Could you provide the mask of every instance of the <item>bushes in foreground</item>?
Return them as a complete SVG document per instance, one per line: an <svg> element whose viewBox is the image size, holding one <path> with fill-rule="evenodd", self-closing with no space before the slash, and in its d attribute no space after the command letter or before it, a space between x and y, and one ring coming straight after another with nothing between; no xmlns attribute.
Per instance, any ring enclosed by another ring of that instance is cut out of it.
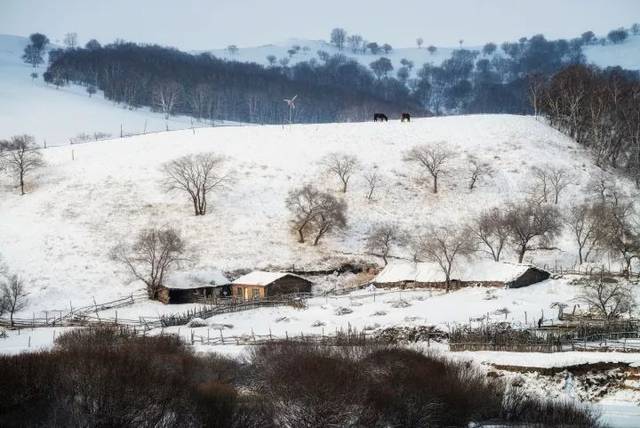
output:
<svg viewBox="0 0 640 428"><path fill-rule="evenodd" d="M118 329L74 330L59 338L55 348L49 352L0 357L0 426L245 427L306 427L337 426L366 427L415 427L466 426L471 422L491 422L532 426L598 426L596 416L578 405L532 399L496 379L487 377L469 363L457 362L407 349L385 346L329 346L288 343L275 343L255 348L243 363L219 357L196 356L174 336L140 337Z"/></svg>
<svg viewBox="0 0 640 428"><path fill-rule="evenodd" d="M113 329L77 330L60 337L54 350L50 352L1 357L0 364L0 426L86 426L99 427L202 426L204 420L218 422L207 426L227 427L232 425L237 399L234 388L230 386L236 363L225 359L196 357L178 338L172 336L150 337L136 337L125 330Z"/></svg>

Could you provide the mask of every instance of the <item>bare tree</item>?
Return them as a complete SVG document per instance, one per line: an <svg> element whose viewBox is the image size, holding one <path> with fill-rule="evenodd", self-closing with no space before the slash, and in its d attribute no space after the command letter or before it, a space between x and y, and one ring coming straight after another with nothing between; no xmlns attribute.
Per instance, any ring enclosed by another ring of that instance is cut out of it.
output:
<svg viewBox="0 0 640 428"><path fill-rule="evenodd" d="M10 322L11 326L14 326L14 316L16 312L18 312L26 307L27 299L26 301L27 294L25 289L24 282L18 275L9 275L6 280L2 285L0 298L1 300L0 305L3 306L4 311L8 312L10 316Z"/></svg>
<svg viewBox="0 0 640 428"><path fill-rule="evenodd" d="M314 246L318 245L321 238L332 231L336 229L340 230L346 228L347 219L346 217L347 207L345 202L336 198L332 195L328 194L324 194L321 200L320 209L317 215L312 220L311 225L311 229L315 235L313 243Z"/></svg>
<svg viewBox="0 0 640 428"><path fill-rule="evenodd" d="M358 53L361 48L363 40L362 36L357 34L353 34L355 35L352 35L347 38L347 42L351 49L353 53Z"/></svg>
<svg viewBox="0 0 640 428"><path fill-rule="evenodd" d="M473 156L470 156L469 161L469 190L473 190L477 182L481 177L486 176L492 176L493 170L488 163L483 163Z"/></svg>
<svg viewBox="0 0 640 428"><path fill-rule="evenodd" d="M321 162L327 172L336 175L342 183L342 192L346 194L349 181L360 165L359 161L355 156L344 153L339 153L335 152L333 153L329 153Z"/></svg>
<svg viewBox="0 0 640 428"><path fill-rule="evenodd" d="M212 93L210 85L200 83L195 86L188 91L187 96L187 100L190 106L192 112L196 117L199 122L203 118Z"/></svg>
<svg viewBox="0 0 640 428"><path fill-rule="evenodd" d="M616 318L625 313L629 312L635 304L635 300L630 285L616 280L605 280L602 278L596 281L590 280L584 285L577 298L578 301L585 303L597 311L598 314L608 321Z"/></svg>
<svg viewBox="0 0 640 428"><path fill-rule="evenodd" d="M393 247L402 245L407 241L404 234L397 225L386 223L375 225L370 229L367 236L366 247L370 252L378 254L382 257L385 267L388 263L388 256Z"/></svg>
<svg viewBox="0 0 640 428"><path fill-rule="evenodd" d="M624 261L624 274L628 277L631 273L632 261L637 258L640 258L640 220L635 210L633 202L624 197L617 197L609 202L606 206L605 217L605 226L603 242L607 249L613 253L620 255Z"/></svg>
<svg viewBox="0 0 640 428"><path fill-rule="evenodd" d="M526 252L530 250L537 249L547 248L559 234L561 230L560 216L558 210L554 207L530 201L517 204L512 204L507 210L506 217L510 238L515 247L518 254L518 262L522 263ZM538 245L535 247L531 246L536 240Z"/></svg>
<svg viewBox="0 0 640 428"><path fill-rule="evenodd" d="M530 197L534 199L537 203L548 203L550 195L551 189L550 179L549 174L546 168L533 167L533 185L530 191Z"/></svg>
<svg viewBox="0 0 640 428"><path fill-rule="evenodd" d="M162 166L162 171L164 175L163 184L164 188L168 191L176 190L186 192L189 196L193 204L194 212L196 216L205 215L207 211L208 203L207 195L215 189L223 188L229 180L228 175L221 171L225 159L212 153L202 153L194 155L187 155L173 160L166 163Z"/></svg>
<svg viewBox="0 0 640 428"><path fill-rule="evenodd" d="M171 80L164 80L156 83L153 87L153 91L152 93L154 105L165 115L165 119L168 120L169 116L173 114L173 112L179 101L183 92L183 88L178 82Z"/></svg>
<svg viewBox="0 0 640 428"><path fill-rule="evenodd" d="M20 187L21 195L25 195L25 180L32 172L44 166L44 162L39 148L35 146L34 137L27 135L20 135L12 137L9 141L4 141L0 142L0 171L5 171L15 178Z"/></svg>
<svg viewBox="0 0 640 428"><path fill-rule="evenodd" d="M580 264L587 262L592 252L603 239L606 229L606 208L600 203L590 205L583 202L583 204L572 206L564 217L565 222L572 232L578 247L578 256Z"/></svg>
<svg viewBox="0 0 640 428"><path fill-rule="evenodd" d="M470 255L474 250L473 241L465 228L449 227L444 227L430 227L424 235L419 240L417 248L418 256L425 260L438 264L445 275L446 287L447 293L450 289L452 271L458 256Z"/></svg>
<svg viewBox="0 0 640 428"><path fill-rule="evenodd" d="M365 173L364 176L367 185L367 189L366 198L371 202L374 198L374 194L377 189L381 186L383 179L382 175L377 168L373 168Z"/></svg>
<svg viewBox="0 0 640 428"><path fill-rule="evenodd" d="M490 255L494 261L499 261L504 247L508 240L510 235L510 231L506 216L503 210L496 208L483 212L477 220L472 224L471 230L481 245L482 251Z"/></svg>
<svg viewBox="0 0 640 428"><path fill-rule="evenodd" d="M405 156L405 161L417 163L429 173L433 179L433 193L438 193L438 178L445 168L448 161L454 156L454 152L445 147L444 143L439 143L434 145L422 145L413 147Z"/></svg>
<svg viewBox="0 0 640 428"><path fill-rule="evenodd" d="M346 205L343 201L338 201L333 195L320 191L312 185L308 184L304 186L290 191L285 203L287 207L292 213L292 218L291 223L298 236L298 242L305 243L305 234L310 233L315 234L314 245L318 244L320 239L327 233L336 228L341 229L346 225Z"/></svg>
<svg viewBox="0 0 640 428"><path fill-rule="evenodd" d="M141 230L132 246L128 247L122 244L114 248L111 254L112 258L126 266L135 278L145 283L149 299L157 300L165 278L168 272L181 261L186 260L183 256L185 249L185 243L178 232L169 226L161 228L150 228Z"/></svg>
<svg viewBox="0 0 640 428"><path fill-rule="evenodd" d="M319 212L323 193L313 186L308 184L300 188L296 189L290 191L286 200L286 205L293 215L291 222L293 227L298 235L298 243L305 243L305 233L311 225L314 218Z"/></svg>
<svg viewBox="0 0 640 428"><path fill-rule="evenodd" d="M345 29L341 28L334 28L331 32L330 39L331 43L336 46L339 50L343 50L347 37L347 33Z"/></svg>
<svg viewBox="0 0 640 428"><path fill-rule="evenodd" d="M67 48L72 49L73 49L77 46L78 42L78 38L77 33L73 32L69 32L71 33L66 33L64 36L63 42Z"/></svg>
<svg viewBox="0 0 640 428"><path fill-rule="evenodd" d="M554 204L558 205L560 195L573 181L573 176L565 169L557 167L550 167L548 173L548 180L551 186L552 191L554 199Z"/></svg>
<svg viewBox="0 0 640 428"><path fill-rule="evenodd" d="M609 176L606 173L602 172L591 178L587 184L586 188L586 192L598 199L600 203L606 206L617 206L620 200L626 199L628 197L625 193L616 183L613 178Z"/></svg>

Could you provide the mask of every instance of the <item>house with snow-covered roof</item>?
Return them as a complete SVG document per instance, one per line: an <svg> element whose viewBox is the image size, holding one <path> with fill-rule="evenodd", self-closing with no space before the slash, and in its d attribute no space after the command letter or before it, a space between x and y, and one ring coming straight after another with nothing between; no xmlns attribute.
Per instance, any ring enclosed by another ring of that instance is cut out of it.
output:
<svg viewBox="0 0 640 428"><path fill-rule="evenodd" d="M165 279L163 284L159 292L159 300L164 303L186 303L201 302L218 297L221 290L230 286L231 282L221 270L213 269L205 269L197 271L182 271L170 272Z"/></svg>
<svg viewBox="0 0 640 428"><path fill-rule="evenodd" d="M492 260L480 259L482 260L461 260L455 263L450 276L452 289L467 286L486 286L516 288L522 287L546 280L550 277L550 273L533 265L502 262L496 262ZM442 288L446 287L446 277L441 267L437 263L420 262L416 263L403 261L399 262L390 262L372 281L376 287L427 287Z"/></svg>
<svg viewBox="0 0 640 428"><path fill-rule="evenodd" d="M278 295L306 292L311 292L312 282L300 276L291 273L283 272L253 271L236 279L232 283L232 296L245 300L254 299L258 299Z"/></svg>

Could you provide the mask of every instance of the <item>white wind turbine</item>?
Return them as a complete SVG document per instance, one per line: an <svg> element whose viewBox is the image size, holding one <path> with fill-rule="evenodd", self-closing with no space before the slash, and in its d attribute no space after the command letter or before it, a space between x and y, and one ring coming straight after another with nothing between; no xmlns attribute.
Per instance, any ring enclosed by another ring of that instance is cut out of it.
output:
<svg viewBox="0 0 640 428"><path fill-rule="evenodd" d="M287 103L289 110L289 122L291 125L292 121L292 117L293 111L295 108L295 101L297 97L297 95L296 94L293 98L289 99L285 99L283 100Z"/></svg>

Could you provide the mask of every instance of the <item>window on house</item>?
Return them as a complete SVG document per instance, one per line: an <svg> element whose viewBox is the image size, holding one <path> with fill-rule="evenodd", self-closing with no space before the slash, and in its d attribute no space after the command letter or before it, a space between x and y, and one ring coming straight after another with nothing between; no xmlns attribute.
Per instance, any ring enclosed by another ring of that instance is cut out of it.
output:
<svg viewBox="0 0 640 428"><path fill-rule="evenodd" d="M259 299L260 297L260 289L258 288L253 288L252 291L252 298L255 299Z"/></svg>

